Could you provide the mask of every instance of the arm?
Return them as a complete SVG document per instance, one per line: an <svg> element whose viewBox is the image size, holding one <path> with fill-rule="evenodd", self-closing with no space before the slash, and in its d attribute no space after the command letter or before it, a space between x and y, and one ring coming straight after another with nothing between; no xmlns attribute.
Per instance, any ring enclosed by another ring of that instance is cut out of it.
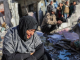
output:
<svg viewBox="0 0 80 60"><path fill-rule="evenodd" d="M14 44L13 43L13 39L12 41L13 37L11 36L13 36L11 31L8 31L4 38L3 47L3 55L2 60L4 60L5 57L5 60L21 60L26 58L30 56L30 54L29 53L25 54L26 53L22 54L24 53L15 53Z"/></svg>
<svg viewBox="0 0 80 60"><path fill-rule="evenodd" d="M76 10L76 6L74 6L73 12L75 13Z"/></svg>
<svg viewBox="0 0 80 60"><path fill-rule="evenodd" d="M44 51L44 46L45 45L41 44L39 46L34 49L36 50L34 54L33 55L37 58L35 59L39 59L42 55L43 57Z"/></svg>
<svg viewBox="0 0 80 60"><path fill-rule="evenodd" d="M47 6L47 12L49 12L49 6Z"/></svg>
<svg viewBox="0 0 80 60"><path fill-rule="evenodd" d="M64 13L65 6L63 4L62 11L62 16Z"/></svg>
<svg viewBox="0 0 80 60"><path fill-rule="evenodd" d="M27 53L28 54L22 53L24 54L18 53L13 53L11 54L10 55L10 56L6 54L3 54L2 59L3 60L22 60L27 58L31 55Z"/></svg>
<svg viewBox="0 0 80 60"><path fill-rule="evenodd" d="M35 53L33 54L36 58L38 60L44 53L44 46L42 42L41 41L41 40L37 34L34 36L36 36L35 41Z"/></svg>

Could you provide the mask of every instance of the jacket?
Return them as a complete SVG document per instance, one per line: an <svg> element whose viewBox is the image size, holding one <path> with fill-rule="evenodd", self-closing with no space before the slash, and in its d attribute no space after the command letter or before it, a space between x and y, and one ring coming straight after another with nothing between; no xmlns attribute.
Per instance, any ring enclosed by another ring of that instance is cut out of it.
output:
<svg viewBox="0 0 80 60"><path fill-rule="evenodd" d="M53 11L53 6L49 4L47 7L47 12L51 13L52 9Z"/></svg>
<svg viewBox="0 0 80 60"><path fill-rule="evenodd" d="M41 57L44 53L44 47L40 39L36 33L36 31L34 34L29 40L24 42L19 36L18 34L17 27L13 27L15 28L10 28L4 38L3 47L3 55L2 60L29 60L31 57L33 59L31 60L36 60ZM31 51L32 52L34 52L34 55L37 55L36 59L33 55L30 55ZM40 44L41 46L38 48L38 47ZM29 57L30 57L30 58L29 58Z"/></svg>
<svg viewBox="0 0 80 60"><path fill-rule="evenodd" d="M56 17L55 15L50 15L50 13L47 13L45 17L43 19L42 25L40 26L43 26L47 24L54 25L56 25L57 24Z"/></svg>

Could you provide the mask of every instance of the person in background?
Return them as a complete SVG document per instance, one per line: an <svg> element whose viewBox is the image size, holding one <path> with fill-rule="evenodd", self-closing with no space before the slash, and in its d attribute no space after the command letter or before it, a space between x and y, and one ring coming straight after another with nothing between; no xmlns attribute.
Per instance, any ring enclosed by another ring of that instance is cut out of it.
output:
<svg viewBox="0 0 80 60"><path fill-rule="evenodd" d="M69 13L69 17L72 15L73 11L73 3L70 3L70 7L69 8L70 12Z"/></svg>
<svg viewBox="0 0 80 60"><path fill-rule="evenodd" d="M63 3L59 3L59 7L58 5L56 15L57 20L61 20L62 22L66 22L67 21L63 16L62 18L62 14L65 14L63 13L62 12L64 6Z"/></svg>
<svg viewBox="0 0 80 60"><path fill-rule="evenodd" d="M62 6L60 2L59 5L57 8L57 18L61 18L62 16Z"/></svg>
<svg viewBox="0 0 80 60"><path fill-rule="evenodd" d="M66 20L68 16L69 18L69 10L68 1L66 1L65 6L62 11L64 12L64 16ZM63 16L63 15L62 14L62 16Z"/></svg>
<svg viewBox="0 0 80 60"><path fill-rule="evenodd" d="M52 9L53 11L53 5L52 7L53 1L51 1L49 5L47 7L47 12L51 13Z"/></svg>
<svg viewBox="0 0 80 60"><path fill-rule="evenodd" d="M62 17L64 17L64 11L65 5L62 3L61 2L62 8Z"/></svg>
<svg viewBox="0 0 80 60"><path fill-rule="evenodd" d="M76 1L73 1L73 13L75 13L76 7Z"/></svg>
<svg viewBox="0 0 80 60"><path fill-rule="evenodd" d="M55 14L56 10L54 8L51 12L51 14L49 13L47 13L45 17L44 16L43 21L41 26L41 30L44 34L44 36L48 36L46 35L50 34L51 31L55 29L56 29L56 25L59 24L63 23L61 22L63 21L59 20L57 22Z"/></svg>
<svg viewBox="0 0 80 60"><path fill-rule="evenodd" d="M36 20L34 20L36 19L30 16L23 16L20 20L19 25L15 27L8 29L7 33L4 38L3 47L3 53L2 60L46 60L44 59L49 60L51 60L51 58L46 58L50 56L47 54L45 54L44 46L41 40L37 34L36 32L38 25Z"/></svg>

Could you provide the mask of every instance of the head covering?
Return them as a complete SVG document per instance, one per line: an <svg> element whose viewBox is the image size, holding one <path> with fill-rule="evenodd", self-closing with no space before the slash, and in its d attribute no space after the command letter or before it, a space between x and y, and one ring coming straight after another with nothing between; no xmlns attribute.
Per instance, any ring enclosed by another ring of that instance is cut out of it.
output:
<svg viewBox="0 0 80 60"><path fill-rule="evenodd" d="M30 16L25 16L21 18L19 24L19 30L18 28L20 38L25 41L28 40L27 37L26 31L30 29L37 29L38 25L36 19L34 17Z"/></svg>
<svg viewBox="0 0 80 60"><path fill-rule="evenodd" d="M55 10L53 7L52 12L56 12L56 8Z"/></svg>

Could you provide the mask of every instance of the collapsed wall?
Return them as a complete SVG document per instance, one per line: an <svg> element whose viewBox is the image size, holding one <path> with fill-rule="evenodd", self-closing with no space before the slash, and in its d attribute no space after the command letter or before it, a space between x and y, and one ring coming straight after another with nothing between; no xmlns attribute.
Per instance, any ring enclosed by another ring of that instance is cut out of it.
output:
<svg viewBox="0 0 80 60"><path fill-rule="evenodd" d="M33 4L40 1L41 0L4 0L4 6L5 10L4 8L5 12L5 21L9 26L10 27L14 27L18 25L19 24L19 20L20 18L19 14L20 8L22 11L23 12L20 12L21 13L23 14L23 16L27 14L26 9L27 9L27 5ZM19 3L21 5L19 10Z"/></svg>
<svg viewBox="0 0 80 60"><path fill-rule="evenodd" d="M57 32L65 30L70 30L76 25L78 20L80 16L80 2L77 6L76 4L76 8L75 13L72 14L71 17L70 16L67 20L67 22L61 24L57 30Z"/></svg>

